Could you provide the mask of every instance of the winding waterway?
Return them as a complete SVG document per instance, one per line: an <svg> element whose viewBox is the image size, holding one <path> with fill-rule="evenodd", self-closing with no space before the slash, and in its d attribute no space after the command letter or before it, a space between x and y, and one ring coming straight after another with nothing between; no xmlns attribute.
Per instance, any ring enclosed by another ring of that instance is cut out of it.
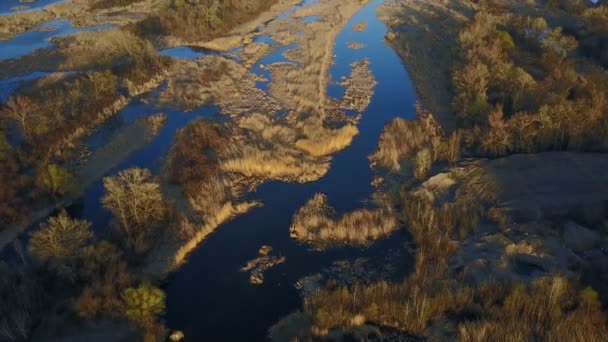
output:
<svg viewBox="0 0 608 342"><path fill-rule="evenodd" d="M335 47L335 64L329 72L335 81L349 74L352 62L367 58L371 63L370 67L378 83L370 105L364 114L359 126L360 132L350 147L335 156L329 173L319 181L302 184L270 182L261 186L250 196L263 201L264 205L223 225L190 255L186 264L169 277L165 286L168 302L166 319L170 328L184 331L187 341L264 341L269 327L284 315L300 308L300 297L293 284L302 277L317 272L337 260L350 260L361 257L382 258L391 250L400 249L407 237L400 232L367 248L339 248L321 252L313 250L289 238L289 228L293 213L317 192L326 193L330 203L340 214L360 207L374 190L370 184L373 176L367 157L375 148L384 125L395 117L414 118L416 97L413 85L398 56L383 40L387 31L384 24L376 18L376 10L384 0L373 0L353 17L337 39ZM247 261L255 257L260 246L265 244L273 246L275 253L286 257L288 262L266 272L264 284L256 286L248 284L248 275L238 271ZM281 60L282 49L263 59L262 64ZM332 84L329 88L329 96L340 98L343 88ZM368 25L365 32L354 31L351 26L365 20ZM364 49L354 50L347 48L348 42L358 42L365 45Z"/></svg>

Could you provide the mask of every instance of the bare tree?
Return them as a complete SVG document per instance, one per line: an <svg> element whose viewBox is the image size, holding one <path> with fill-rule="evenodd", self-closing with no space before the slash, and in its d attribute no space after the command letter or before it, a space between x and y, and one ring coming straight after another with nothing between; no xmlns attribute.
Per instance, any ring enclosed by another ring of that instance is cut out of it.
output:
<svg viewBox="0 0 608 342"><path fill-rule="evenodd" d="M5 107L0 110L0 117L2 117L14 121L20 125L23 132L26 137L29 136L29 127L28 123L31 119L37 115L38 107L30 98L23 96L10 97Z"/></svg>
<svg viewBox="0 0 608 342"><path fill-rule="evenodd" d="M41 259L56 258L70 258L80 256L83 248L93 238L93 234L89 228L91 224L84 220L72 219L64 210L57 216L49 218L48 222L41 225L41 229L32 233L29 245L29 249L33 254Z"/></svg>
<svg viewBox="0 0 608 342"><path fill-rule="evenodd" d="M119 172L117 176L104 178L104 183L106 192L102 200L103 205L110 210L118 221L118 225L127 245L137 252L143 252L148 246L150 239L154 237L154 230L165 220L167 213L167 207L161 192L159 183L155 181L150 171L146 169L133 168Z"/></svg>

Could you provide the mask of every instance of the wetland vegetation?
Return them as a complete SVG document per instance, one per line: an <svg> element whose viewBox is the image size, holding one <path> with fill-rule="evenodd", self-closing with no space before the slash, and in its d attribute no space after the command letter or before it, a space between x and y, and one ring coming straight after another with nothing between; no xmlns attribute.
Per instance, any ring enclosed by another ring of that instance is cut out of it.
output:
<svg viewBox="0 0 608 342"><path fill-rule="evenodd" d="M0 44L43 46L28 54L0 56L0 341L150 341L253 340L293 341L394 340L523 341L601 341L607 339L608 220L605 169L608 165L608 10L604 1L550 1L296 0L69 0L0 15ZM67 35L36 36L60 18L76 28Z"/></svg>

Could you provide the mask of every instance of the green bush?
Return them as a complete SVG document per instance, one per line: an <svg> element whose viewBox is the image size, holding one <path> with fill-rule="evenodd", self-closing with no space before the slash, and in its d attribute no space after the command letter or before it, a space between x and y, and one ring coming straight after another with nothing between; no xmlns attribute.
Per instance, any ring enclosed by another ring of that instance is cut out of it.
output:
<svg viewBox="0 0 608 342"><path fill-rule="evenodd" d="M55 164L50 164L38 172L37 179L37 185L55 195L64 195L74 190L76 179L64 168Z"/></svg>
<svg viewBox="0 0 608 342"><path fill-rule="evenodd" d="M123 292L124 314L129 320L139 327L145 330L151 329L157 323L158 317L165 311L165 295L162 290L147 283L143 283L137 287L128 288Z"/></svg>

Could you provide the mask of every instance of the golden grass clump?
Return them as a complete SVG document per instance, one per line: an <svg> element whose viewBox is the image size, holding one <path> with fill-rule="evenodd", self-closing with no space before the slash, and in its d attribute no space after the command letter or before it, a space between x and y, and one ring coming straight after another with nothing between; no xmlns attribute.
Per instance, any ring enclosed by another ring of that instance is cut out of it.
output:
<svg viewBox="0 0 608 342"><path fill-rule="evenodd" d="M336 217L334 209L328 204L326 195L318 193L310 200L294 215L290 229L291 236L299 240L316 243L340 243L363 244L385 237L397 229L398 223L392 210L389 206L376 209L360 209L347 213L340 217Z"/></svg>
<svg viewBox="0 0 608 342"><path fill-rule="evenodd" d="M311 117L305 121L302 128L305 138L297 140L296 147L315 157L325 156L342 150L351 144L353 139L359 132L356 126L349 123L340 128L333 129L324 126L321 120Z"/></svg>
<svg viewBox="0 0 608 342"><path fill-rule="evenodd" d="M427 326L428 322L441 317L447 310L455 310L471 302L474 294L470 288L461 288L455 289L445 286L437 287L426 287L409 286L407 282L394 284L385 282L379 282L368 286L356 285L350 289L343 287L331 290L324 289L316 292L304 301L304 310L313 317L312 333L317 336L326 336L333 328L346 328L361 325L362 320L382 325L397 327L410 332L422 332Z"/></svg>
<svg viewBox="0 0 608 342"><path fill-rule="evenodd" d="M411 281L396 283L379 282L368 286L355 285L352 289L342 288L320 290L305 300L304 309L313 319L311 331L316 336L326 336L331 329L352 327L360 323L362 317L375 324L393 327L415 334L442 334L436 330L432 331L426 330L433 321L447 318L446 313L451 311L461 341L518 341L541 340L570 341L602 341L608 332L605 326L606 318L598 301L585 301L582 294L591 291L577 288L577 284L561 276L551 276L535 280L530 284L520 282L511 284L494 282L485 283L472 287L457 284L449 285L448 281L428 279L424 286L412 285Z"/></svg>
<svg viewBox="0 0 608 342"><path fill-rule="evenodd" d="M415 120L409 121L401 118L397 118L387 125L381 135L378 147L375 153L370 156L370 160L374 163L395 172L401 171L401 161L413 155L417 150L430 142L432 138L441 136L440 129L437 124L432 115L423 113L419 111L419 118Z"/></svg>
<svg viewBox="0 0 608 342"><path fill-rule="evenodd" d="M307 182L316 180L326 174L329 168L329 161L325 160L319 161L313 161L299 155L290 149L277 145L271 148L268 148L259 144L251 144L233 148L229 156L221 162L221 167L224 171L236 173L252 178L284 180L288 181Z"/></svg>
<svg viewBox="0 0 608 342"><path fill-rule="evenodd" d="M236 215L244 213L254 207L260 205L257 202L235 203L235 200L238 195L238 191L233 188L228 180L216 176L212 176L204 182L200 183L200 188L197 194L191 196L187 199L190 207L196 214L198 222L193 223L187 218L182 219L179 229L181 237L187 240L174 254L172 267L177 267L183 263L188 253L194 249L200 243L220 225Z"/></svg>
<svg viewBox="0 0 608 342"><path fill-rule="evenodd" d="M241 127L255 133L264 140L275 143L281 143L292 144L296 139L296 131L290 127L281 124L277 122L272 117L258 113L254 113L239 120L238 124Z"/></svg>

